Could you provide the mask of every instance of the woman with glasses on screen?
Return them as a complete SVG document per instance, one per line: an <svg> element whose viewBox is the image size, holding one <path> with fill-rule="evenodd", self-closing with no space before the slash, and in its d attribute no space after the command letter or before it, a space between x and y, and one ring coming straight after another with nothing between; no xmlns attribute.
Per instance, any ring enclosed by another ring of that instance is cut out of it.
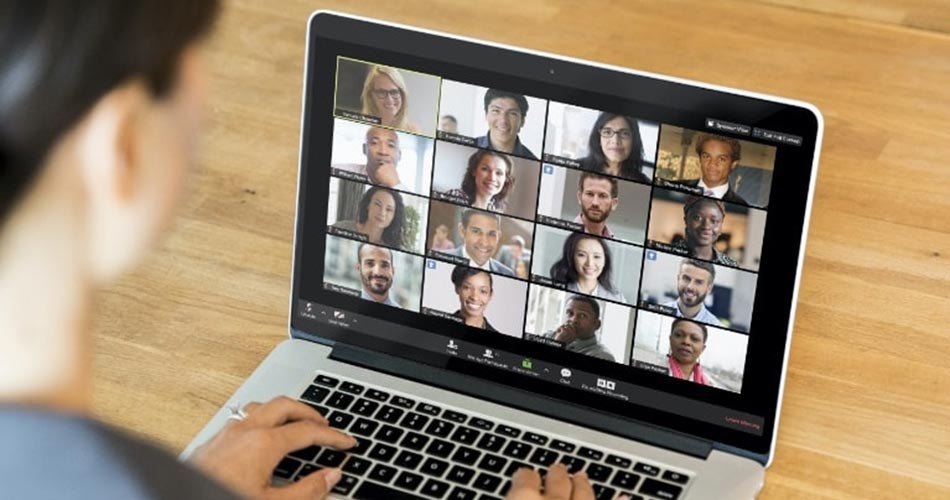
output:
<svg viewBox="0 0 950 500"><path fill-rule="evenodd" d="M650 179L641 172L643 149L637 121L631 117L605 112L601 112L593 126L588 139L588 155L580 161L584 169L603 174L627 179L645 183L649 183Z"/></svg>
<svg viewBox="0 0 950 500"><path fill-rule="evenodd" d="M512 160L506 155L488 150L479 150L470 156L467 168L460 187L443 193L458 203L473 206L471 207L493 212L504 213L508 205L507 198L515 184L515 179Z"/></svg>
<svg viewBox="0 0 950 500"><path fill-rule="evenodd" d="M334 223L333 227L366 235L369 243L383 245L403 250L406 246L406 211L404 202L400 193L378 186L373 186L364 192L359 201L357 216L357 220L345 220Z"/></svg>
<svg viewBox="0 0 950 500"><path fill-rule="evenodd" d="M551 279L557 283L565 284L568 290L574 292L625 303L625 295L614 286L611 279L612 267L612 255L610 250L603 239L584 233L571 233L565 241L562 248L562 257L551 266L550 273Z"/></svg>
<svg viewBox="0 0 950 500"><path fill-rule="evenodd" d="M408 120L409 99L407 86L401 74L397 69L385 66L373 65L370 69L365 79L361 98L363 114L380 118L381 125L411 132L418 132L418 127Z"/></svg>

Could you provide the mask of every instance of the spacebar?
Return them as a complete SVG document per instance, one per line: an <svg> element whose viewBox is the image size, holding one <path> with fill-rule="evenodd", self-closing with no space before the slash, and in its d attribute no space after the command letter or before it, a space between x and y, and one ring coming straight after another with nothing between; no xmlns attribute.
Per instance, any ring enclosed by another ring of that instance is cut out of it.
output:
<svg viewBox="0 0 950 500"><path fill-rule="evenodd" d="M377 500L381 499L392 500L426 500L421 497L410 494L385 486L364 481L353 495L353 498L360 500Z"/></svg>

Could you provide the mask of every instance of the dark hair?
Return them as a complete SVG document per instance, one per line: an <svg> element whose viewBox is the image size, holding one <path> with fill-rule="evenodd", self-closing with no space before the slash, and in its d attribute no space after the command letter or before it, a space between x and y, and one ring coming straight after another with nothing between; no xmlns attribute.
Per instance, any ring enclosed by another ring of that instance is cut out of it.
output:
<svg viewBox="0 0 950 500"><path fill-rule="evenodd" d="M400 193L380 186L373 186L363 193L359 201L357 219L359 223L364 223L368 220L369 212L369 206L374 195L378 192L383 192L392 196L395 203L395 211L392 222L383 231L381 239L384 244L398 248L402 248L406 247L405 212L405 206Z"/></svg>
<svg viewBox="0 0 950 500"><path fill-rule="evenodd" d="M451 280L455 287L457 293L463 282L470 277L479 274L485 274L489 277L490 288L493 292L493 282L492 275L483 269L471 268L464 266L455 266L451 274Z"/></svg>
<svg viewBox="0 0 950 500"><path fill-rule="evenodd" d="M492 100L503 98L508 98L514 100L520 109L522 115L522 119L526 118L529 107L528 102L524 95L496 89L488 89L484 98L484 109L487 114L488 108Z"/></svg>
<svg viewBox="0 0 950 500"><path fill-rule="evenodd" d="M716 273L715 268L713 264L708 262L689 258L686 258L681 260L681 267L685 265L689 265L706 271L711 275L711 280L714 281Z"/></svg>
<svg viewBox="0 0 950 500"><path fill-rule="evenodd" d="M632 134L632 142L631 153L621 164L619 173L621 177L642 182L649 182L649 178L642 172L642 165L643 147L637 120L631 117L607 112L601 112L590 131L588 142L588 156L581 160L581 166L587 170L601 173L605 171L607 166L607 160L602 148L600 132L608 122L616 118L622 118L627 122Z"/></svg>
<svg viewBox="0 0 950 500"><path fill-rule="evenodd" d="M446 114L441 117L441 119L446 119L452 121L452 122L457 124L458 123L456 118L452 115L450 114Z"/></svg>
<svg viewBox="0 0 950 500"><path fill-rule="evenodd" d="M693 321L683 318L675 318L671 325L671 335L673 330L674 330L677 324L683 322L694 324L700 327L702 331L703 335L703 343L705 344L708 338L708 333L706 325Z"/></svg>
<svg viewBox="0 0 950 500"><path fill-rule="evenodd" d="M590 297L581 295L569 295L567 302L574 301L584 302L589 305L592 309L597 320L600 318L600 306L598 302L594 299Z"/></svg>
<svg viewBox="0 0 950 500"><path fill-rule="evenodd" d="M706 203L713 204L721 213L724 219L726 215L726 211L724 203L721 200L693 195L687 195L684 205L684 217L688 216L694 209L699 209L702 203Z"/></svg>
<svg viewBox="0 0 950 500"><path fill-rule="evenodd" d="M461 186L461 190L468 196L470 201L474 204L476 193L475 178L475 172L484 157L489 156L500 158L503 160L507 168L505 181L500 192L493 197L493 202L496 208L503 211L507 205L506 199L515 182L512 160L506 155L496 152L488 150L479 150L470 156L467 168Z"/></svg>
<svg viewBox="0 0 950 500"><path fill-rule="evenodd" d="M501 223L501 219L498 214L472 209L464 209L462 213L462 223L463 227L467 228L469 224L471 217L475 215L481 215L493 218L498 223L499 227Z"/></svg>
<svg viewBox="0 0 950 500"><path fill-rule="evenodd" d="M367 246L384 250L388 252L390 257L390 263L393 264L393 259L394 255L391 249L383 247L369 243L360 243L358 247L357 255L358 259L357 262L361 265L361 258L362 250Z"/></svg>
<svg viewBox="0 0 950 500"><path fill-rule="evenodd" d="M604 252L604 265L601 273L598 277L598 283L608 291L614 293L614 287L611 280L612 260L611 252L609 248L603 240L595 236L583 233L572 232L565 241L562 248L562 257L552 265L550 269L550 275L552 280L558 283L564 283L568 284L576 282L579 276L574 263L574 256L578 244L585 239L591 239L597 241L601 246Z"/></svg>
<svg viewBox="0 0 950 500"><path fill-rule="evenodd" d="M99 99L114 88L136 77L142 77L155 98L167 96L176 80L179 60L185 48L210 30L219 8L217 0L162 1L90 0L82 3L36 0L3 2L4 29L0 41L0 228L13 207L32 185L48 153L63 134L70 130Z"/></svg>
<svg viewBox="0 0 950 500"><path fill-rule="evenodd" d="M698 138L695 148L697 155L701 155L703 151L703 147L705 143L711 140L719 141L727 144L731 150L731 157L732 161L737 161L741 159L741 143L736 139L720 135L708 134L701 134Z"/></svg>
<svg viewBox="0 0 950 500"><path fill-rule="evenodd" d="M584 183L587 179L600 180L604 180L609 182L611 186L611 198L617 198L619 194L619 189L618 182L615 178L588 171L582 171L578 181L578 191L583 192L583 187Z"/></svg>

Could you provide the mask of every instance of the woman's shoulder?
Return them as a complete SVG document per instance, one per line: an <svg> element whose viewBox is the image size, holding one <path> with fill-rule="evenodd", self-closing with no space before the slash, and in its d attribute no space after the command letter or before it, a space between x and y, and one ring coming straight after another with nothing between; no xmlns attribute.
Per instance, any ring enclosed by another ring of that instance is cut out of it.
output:
<svg viewBox="0 0 950 500"><path fill-rule="evenodd" d="M338 221L331 226L341 229L353 231L357 230L357 224L355 220L346 219L348 220Z"/></svg>

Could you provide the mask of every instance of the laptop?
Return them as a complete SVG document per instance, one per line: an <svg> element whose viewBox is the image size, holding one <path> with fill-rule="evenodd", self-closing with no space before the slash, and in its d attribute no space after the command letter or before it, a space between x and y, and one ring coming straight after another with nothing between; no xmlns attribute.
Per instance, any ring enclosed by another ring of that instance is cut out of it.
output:
<svg viewBox="0 0 950 500"><path fill-rule="evenodd" d="M385 499L503 499L513 471L526 465L543 473L555 462L589 474L598 498L695 499L756 497L774 453L784 379L823 127L821 113L808 103L605 65L322 10L309 18L288 339L279 344L182 453L184 458L224 426L231 406L286 395L316 407L333 425L359 438L361 445L347 453L313 447L291 453L274 469L274 483L291 482L322 467L341 467L345 473L332 498Z"/></svg>

